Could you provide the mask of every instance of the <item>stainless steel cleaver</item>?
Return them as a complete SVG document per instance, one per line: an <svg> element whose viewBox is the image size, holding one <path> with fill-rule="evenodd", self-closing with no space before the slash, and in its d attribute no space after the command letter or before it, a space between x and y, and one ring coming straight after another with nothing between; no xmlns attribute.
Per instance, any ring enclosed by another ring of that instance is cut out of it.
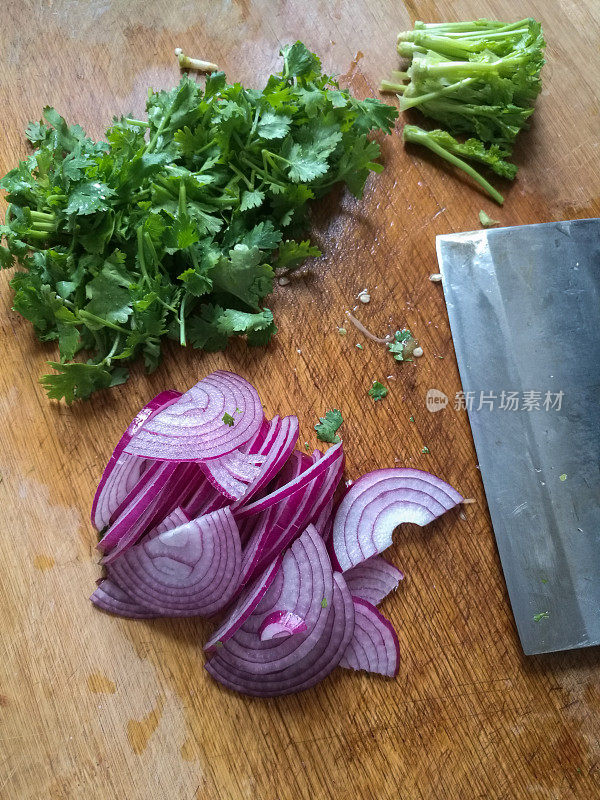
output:
<svg viewBox="0 0 600 800"><path fill-rule="evenodd" d="M463 390L453 401L468 413L503 570L522 646L526 655L600 644L600 218L476 231L437 237L437 252Z"/></svg>

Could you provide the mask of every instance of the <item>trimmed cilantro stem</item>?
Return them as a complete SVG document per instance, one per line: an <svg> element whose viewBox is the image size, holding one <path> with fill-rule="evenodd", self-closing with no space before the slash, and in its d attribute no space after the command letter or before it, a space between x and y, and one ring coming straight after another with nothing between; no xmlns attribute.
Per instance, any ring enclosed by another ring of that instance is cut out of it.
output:
<svg viewBox="0 0 600 800"><path fill-rule="evenodd" d="M400 106L402 110L406 110L445 95L451 94L468 85L474 81L474 78L468 77L440 89L419 95L413 96L409 96L405 95L401 100Z"/></svg>
<svg viewBox="0 0 600 800"><path fill-rule="evenodd" d="M442 147L429 136L425 130L413 125L405 125L403 131L403 141L418 144L424 146L442 158L462 170L471 177L499 204L503 204L503 197L485 178L466 162Z"/></svg>

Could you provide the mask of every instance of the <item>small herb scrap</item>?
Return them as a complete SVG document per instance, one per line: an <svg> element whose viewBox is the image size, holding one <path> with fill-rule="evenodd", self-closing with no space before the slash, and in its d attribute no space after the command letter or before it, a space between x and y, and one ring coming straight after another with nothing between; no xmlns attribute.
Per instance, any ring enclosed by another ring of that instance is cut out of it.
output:
<svg viewBox="0 0 600 800"><path fill-rule="evenodd" d="M336 444L342 440L336 433L343 422L343 418L341 413L337 408L326 412L325 417L319 417L319 423L313 427L317 433L317 438L321 441Z"/></svg>
<svg viewBox="0 0 600 800"><path fill-rule="evenodd" d="M488 228L500 224L500 221L491 218L484 210L479 210L479 219L480 223L484 228Z"/></svg>
<svg viewBox="0 0 600 800"><path fill-rule="evenodd" d="M368 391L368 395L372 397L375 402L385 398L388 393L388 389L379 381L375 380L371 387Z"/></svg>
<svg viewBox="0 0 600 800"><path fill-rule="evenodd" d="M222 421L227 425L231 427L235 424L235 421L233 417L229 413L225 412L223 416Z"/></svg>
<svg viewBox="0 0 600 800"><path fill-rule="evenodd" d="M58 343L57 371L41 379L50 398L73 400L127 380L125 364L142 356L149 372L159 365L164 336L206 351L224 350L231 337L245 336L251 346L265 346L277 330L270 310L263 307L263 300L272 292L276 268L295 269L308 257L321 254L303 235L309 227L308 202L328 193L334 185L345 182L351 193L360 198L369 173L381 171L379 144L368 137L371 131L391 132L398 110L370 97L360 101L322 72L319 58L298 42L282 48L283 70L269 78L262 92L227 82L224 72L212 72L203 88L186 74L172 91L149 91L145 119L116 118L102 141L94 141L48 106L43 111L43 122L30 123L25 134L35 151L0 180L9 205L0 233L7 246L0 246L0 268L20 267L11 280L14 309L32 323L39 339Z"/></svg>
<svg viewBox="0 0 600 800"><path fill-rule="evenodd" d="M321 602L321 606L322 608L326 608L328 606L327 599L325 598L323 598Z"/></svg>
<svg viewBox="0 0 600 800"><path fill-rule="evenodd" d="M358 343L355 344L356 348L362 350L364 349L362 344Z"/></svg>
<svg viewBox="0 0 600 800"><path fill-rule="evenodd" d="M538 622L544 619L548 619L550 615L548 611L544 611L536 614L533 617L534 622Z"/></svg>
<svg viewBox="0 0 600 800"><path fill-rule="evenodd" d="M393 354L395 360L400 362L405 361L413 361L412 355L417 343L409 329L406 328L396 331L393 341L387 344L389 352Z"/></svg>
<svg viewBox="0 0 600 800"><path fill-rule="evenodd" d="M559 480L562 482L566 481L568 476L564 473L559 476Z"/></svg>
<svg viewBox="0 0 600 800"><path fill-rule="evenodd" d="M415 420L414 421L414 417L412 414L409 418L409 421L414 422Z"/></svg>
<svg viewBox="0 0 600 800"><path fill-rule="evenodd" d="M430 453L430 449L426 446L424 446L421 450L422 453L424 454L428 454Z"/></svg>

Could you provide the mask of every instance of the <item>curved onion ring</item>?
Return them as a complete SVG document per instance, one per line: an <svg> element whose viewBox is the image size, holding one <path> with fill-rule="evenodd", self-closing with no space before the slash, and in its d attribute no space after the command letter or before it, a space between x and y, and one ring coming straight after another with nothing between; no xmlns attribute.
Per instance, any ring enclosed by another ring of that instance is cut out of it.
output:
<svg viewBox="0 0 600 800"><path fill-rule="evenodd" d="M139 605L165 616L212 615L228 604L237 586L241 562L241 546L237 527L229 509L224 508L151 538L147 538L127 551L111 565L109 576Z"/></svg>
<svg viewBox="0 0 600 800"><path fill-rule="evenodd" d="M162 409L173 403L182 395L172 389L160 393L141 409L129 425L116 446L103 472L92 503L91 518L92 524L100 531L108 525L113 514L137 482L148 465L147 461L127 454L123 452L126 446L148 420Z"/></svg>
<svg viewBox="0 0 600 800"><path fill-rule="evenodd" d="M361 598L376 606L389 594L397 588L404 575L399 569L381 556L373 556L344 573L347 584L353 596Z"/></svg>
<svg viewBox="0 0 600 800"><path fill-rule="evenodd" d="M199 461L221 457L244 445L259 433L264 419L263 410L256 389L239 376L226 371L215 371L187 391L174 403L160 412L146 423L125 448L125 452L145 458L173 461ZM228 424L229 417L234 424Z"/></svg>
<svg viewBox="0 0 600 800"><path fill-rule="evenodd" d="M340 568L344 572L373 555L381 553L392 544L392 533L398 525L409 522L424 526L461 502L463 497L448 484L428 473L412 469L382 469L364 475L351 486L341 502L335 517L331 541L332 548Z"/></svg>
<svg viewBox="0 0 600 800"><path fill-rule="evenodd" d="M355 623L354 634L340 662L340 666L357 670L363 670L388 676L393 678L398 674L399 666L399 645L397 635L391 623L369 602L361 598L353 597L355 612Z"/></svg>

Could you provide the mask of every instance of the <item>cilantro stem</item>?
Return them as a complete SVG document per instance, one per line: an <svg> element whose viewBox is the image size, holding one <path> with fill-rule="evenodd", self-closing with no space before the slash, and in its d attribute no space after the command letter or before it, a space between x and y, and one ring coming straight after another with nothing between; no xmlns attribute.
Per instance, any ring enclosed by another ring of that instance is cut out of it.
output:
<svg viewBox="0 0 600 800"><path fill-rule="evenodd" d="M185 182L182 180L179 185L178 217L182 218L187 216L187 208L186 189Z"/></svg>
<svg viewBox="0 0 600 800"><path fill-rule="evenodd" d="M185 305L187 297L187 294L184 294L181 303L179 313L180 344L182 346L186 346L185 318Z"/></svg>
<svg viewBox="0 0 600 800"><path fill-rule="evenodd" d="M49 213L41 211L29 209L29 214L32 220L36 220L50 222L56 222L56 217L54 213Z"/></svg>
<svg viewBox="0 0 600 800"><path fill-rule="evenodd" d="M63 194L52 194L54 195L49 195L45 198L48 203L65 201L67 200L67 196Z"/></svg>
<svg viewBox="0 0 600 800"><path fill-rule="evenodd" d="M138 260L143 280L145 283L149 284L150 280L146 268L144 246L144 234L143 227L140 225L137 229L137 242Z"/></svg>
<svg viewBox="0 0 600 800"><path fill-rule="evenodd" d="M441 96L453 93L459 89L468 85L474 81L474 78L469 77L448 85L436 91L433 91L416 96L404 96L401 100L401 106L402 110L412 108Z"/></svg>
<svg viewBox="0 0 600 800"><path fill-rule="evenodd" d="M170 119L170 112L163 117L159 125L152 137L144 149L144 153L151 153L155 146L159 137L162 133L167 124Z"/></svg>
<svg viewBox="0 0 600 800"><path fill-rule="evenodd" d="M100 325L108 327L124 334L129 335L130 331L110 321L105 319L85 310L79 310L79 317L83 319L83 320L87 319Z"/></svg>
<svg viewBox="0 0 600 800"><path fill-rule="evenodd" d="M112 347L108 354L104 357L100 363L110 365L111 360L113 356L117 349L118 345L120 341L120 333L118 333L116 337Z"/></svg>
<svg viewBox="0 0 600 800"><path fill-rule="evenodd" d="M254 135L256 131L257 126L260 112L260 107L257 107L254 116L252 125L247 137L245 147L248 148Z"/></svg>
<svg viewBox="0 0 600 800"><path fill-rule="evenodd" d="M432 137L428 136L427 132L413 125L405 125L403 132L403 137L404 141L423 145L442 158L462 170L475 180L496 202L503 205L503 196L479 173L466 162L457 157L434 141Z"/></svg>
<svg viewBox="0 0 600 800"><path fill-rule="evenodd" d="M248 189L252 191L252 186L250 182L243 173L239 170L230 162L229 167L240 179L244 181Z"/></svg>
<svg viewBox="0 0 600 800"><path fill-rule="evenodd" d="M139 120L134 118L125 117L123 120L129 124L141 127L149 128L150 127L150 123L146 121Z"/></svg>

